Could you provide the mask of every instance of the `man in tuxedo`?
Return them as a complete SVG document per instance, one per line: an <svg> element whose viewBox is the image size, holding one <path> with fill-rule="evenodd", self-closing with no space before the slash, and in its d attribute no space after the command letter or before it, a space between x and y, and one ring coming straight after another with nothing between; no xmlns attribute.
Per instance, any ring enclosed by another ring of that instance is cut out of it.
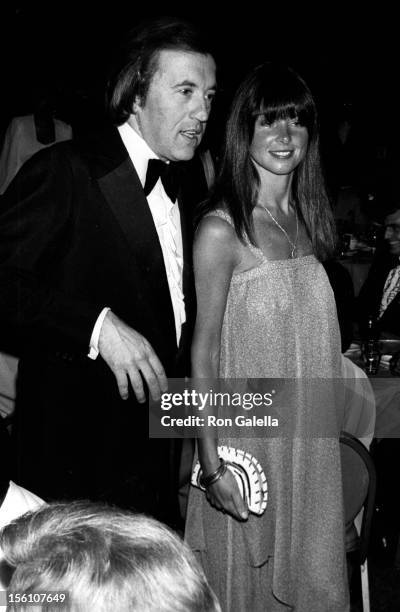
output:
<svg viewBox="0 0 400 612"><path fill-rule="evenodd" d="M365 327L369 316L375 317L379 331L388 334L393 334L400 337L400 205L396 204L388 210L384 220L385 233L384 234L385 248L377 254L367 278L360 292L358 299L358 307L359 317L361 328Z"/></svg>
<svg viewBox="0 0 400 612"><path fill-rule="evenodd" d="M130 35L121 51L108 85L108 109L113 125L80 143L66 142L49 148L30 159L9 186L0 207L0 324L4 332L14 325L23 337L17 386L17 402L14 427L17 481L47 500L83 498L98 499L148 512L171 524L176 524L177 457L171 440L148 440L148 393L156 400L167 387L167 378L188 375L188 358L194 311L194 301L191 264L191 202L185 202L185 161L191 160L203 136L215 91L215 64L206 43L190 25L173 19L161 19L138 26ZM181 173L182 187L175 176Z"/></svg>

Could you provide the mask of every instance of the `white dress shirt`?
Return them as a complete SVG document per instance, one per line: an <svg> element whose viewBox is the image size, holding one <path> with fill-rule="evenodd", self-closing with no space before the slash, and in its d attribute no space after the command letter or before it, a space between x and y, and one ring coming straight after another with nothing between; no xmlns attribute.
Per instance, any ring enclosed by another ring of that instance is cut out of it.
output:
<svg viewBox="0 0 400 612"><path fill-rule="evenodd" d="M157 232L163 256L164 262L173 309L177 342L179 344L182 326L186 319L184 300L182 288L183 255L182 238L179 208L177 202L172 202L167 195L159 178L153 189L147 197L149 207ZM145 183L147 168L149 159L158 159L157 155L153 152L145 141L129 124L125 122L118 130L143 187ZM88 356L95 360L98 354L98 341L102 323L109 309L104 307L97 320L90 341L90 351Z"/></svg>

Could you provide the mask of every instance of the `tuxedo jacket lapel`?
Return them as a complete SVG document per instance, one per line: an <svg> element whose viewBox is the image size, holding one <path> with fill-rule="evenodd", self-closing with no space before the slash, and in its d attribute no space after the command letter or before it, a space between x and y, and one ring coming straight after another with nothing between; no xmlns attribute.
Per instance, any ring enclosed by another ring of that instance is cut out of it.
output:
<svg viewBox="0 0 400 612"><path fill-rule="evenodd" d="M94 174L102 194L113 213L126 240L128 248L144 278L149 292L149 299L153 299L158 308L162 308L169 313L171 322L174 327L173 310L162 252L152 215L139 178L116 129L118 140L113 139L111 148L108 152L107 158L101 157L101 164L94 164Z"/></svg>
<svg viewBox="0 0 400 612"><path fill-rule="evenodd" d="M112 128L94 137L95 141L91 145L91 164L93 176L96 180L103 195L118 222L128 244L130 250L145 276L147 285L153 298L158 300L157 307L170 312L171 325L174 325L173 310L161 247L151 213L140 180L116 129ZM190 325L185 325L183 336L190 336L195 310L195 299L192 263L193 216L190 202L185 189L181 188L178 197L178 204L180 212L183 250L183 291L185 298L186 317ZM183 165L179 167L182 186L185 182L186 170Z"/></svg>
<svg viewBox="0 0 400 612"><path fill-rule="evenodd" d="M183 268L182 287L185 301L186 323L183 325L180 343L180 352L177 359L177 372L181 371L179 363L182 357L182 372L185 371L185 353L190 345L194 325L196 309L196 299L194 286L192 249L193 239L193 219L192 212L188 206L188 202L184 202L181 189L178 198L178 202L180 213L182 237L183 257L184 264Z"/></svg>
<svg viewBox="0 0 400 612"><path fill-rule="evenodd" d="M150 210L139 179L129 157L122 164L106 175L98 179L99 186L106 200L118 222L130 249L134 251L135 259L140 262L142 269L149 272L152 270L165 275L165 271L160 243Z"/></svg>
<svg viewBox="0 0 400 612"><path fill-rule="evenodd" d="M181 225L182 243L184 267L183 268L183 288L185 294L185 288L188 280L191 275L192 263L192 222L191 217L185 209L181 195L178 196L178 204L180 213Z"/></svg>

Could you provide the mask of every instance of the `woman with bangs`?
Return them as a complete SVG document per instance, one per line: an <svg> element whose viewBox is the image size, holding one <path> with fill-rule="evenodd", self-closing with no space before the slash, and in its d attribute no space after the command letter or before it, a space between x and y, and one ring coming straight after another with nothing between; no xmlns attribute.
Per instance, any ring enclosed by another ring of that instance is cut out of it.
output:
<svg viewBox="0 0 400 612"><path fill-rule="evenodd" d="M227 123L220 172L197 229L194 256L198 312L192 351L194 378L259 379L290 379L295 388L304 379L332 379L342 376L340 335L333 292L321 262L332 254L335 244L334 222L321 171L317 112L313 96L302 78L288 67L268 62L254 69L242 82L234 98ZM207 492L191 487L185 537L198 556L225 612L275 612L293 609L297 612L342 612L349 609L345 558L343 508L339 444L337 436L305 438L296 434L269 438L258 428L240 438L206 437L198 440L198 453ZM250 452L264 468L268 483L268 503L263 515L250 514L232 474L219 459L217 446L223 444ZM311 412L303 401L289 405L299 431ZM316 407L320 420L332 418L332 405L324 401Z"/></svg>

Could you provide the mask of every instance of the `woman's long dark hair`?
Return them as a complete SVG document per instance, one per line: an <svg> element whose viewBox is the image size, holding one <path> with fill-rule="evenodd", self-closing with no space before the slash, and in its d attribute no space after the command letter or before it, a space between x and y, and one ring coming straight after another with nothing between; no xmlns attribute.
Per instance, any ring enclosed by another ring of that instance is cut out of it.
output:
<svg viewBox="0 0 400 612"><path fill-rule="evenodd" d="M218 207L223 206L231 216L238 236L242 241L246 235L250 241L254 243L252 213L257 201L259 185L259 176L250 156L249 150L253 138L255 122L258 115L265 114L268 124L280 119L297 117L300 123L307 128L309 139L306 156L294 171L291 189L291 200L304 224L316 255L322 261L333 253L335 246L335 225L331 207L325 187L320 161L318 120L316 106L309 88L298 74L288 67L273 63L265 63L252 70L239 87L232 103L227 123L219 173L209 199L203 208L203 214Z"/></svg>

